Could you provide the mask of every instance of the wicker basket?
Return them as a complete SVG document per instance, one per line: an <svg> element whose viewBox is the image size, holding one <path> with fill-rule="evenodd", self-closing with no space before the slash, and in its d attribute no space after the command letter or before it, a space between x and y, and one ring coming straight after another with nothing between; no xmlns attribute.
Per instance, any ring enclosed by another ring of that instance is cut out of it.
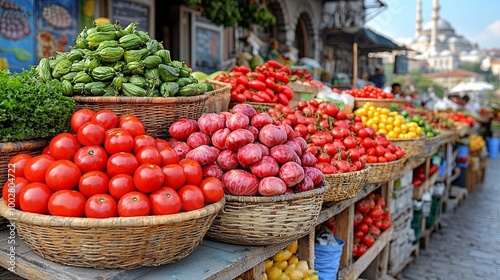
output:
<svg viewBox="0 0 500 280"><path fill-rule="evenodd" d="M424 147L422 153L417 156L419 157L431 157L440 146L441 144L441 137L442 136L438 135L431 138L425 138L424 141Z"/></svg>
<svg viewBox="0 0 500 280"><path fill-rule="evenodd" d="M100 219L80 218L72 218L35 214L16 210L8 207L0 199L0 214L8 219L15 219L18 235L32 251L48 260L67 265L84 267L133 269L143 266L156 266L174 262L187 256L201 243L205 234L216 215L223 209L225 199L197 210L171 215Z"/></svg>
<svg viewBox="0 0 500 280"><path fill-rule="evenodd" d="M267 245L294 241L308 234L314 227L322 206L325 191L330 187L326 185L320 188L300 193L265 197L257 196L240 196L226 195L226 204L223 210L215 219L207 233L208 237L218 241L234 244L249 245Z"/></svg>
<svg viewBox="0 0 500 280"><path fill-rule="evenodd" d="M119 115L132 114L139 118L143 123L146 129L147 134L155 137L166 138L169 134L168 130L171 124L181 118L198 119L202 114L205 103L208 98L208 94L202 94L202 95L186 97L138 97L116 96L101 96L93 97L73 96L77 110L84 108L89 108L95 111L105 109L109 109Z"/></svg>
<svg viewBox="0 0 500 280"><path fill-rule="evenodd" d="M51 142L47 139L38 140L34 140L19 142L14 142L0 143L0 195L4 184L8 178L8 163L12 157L16 155L21 153L25 153L34 156L41 154L42 150Z"/></svg>
<svg viewBox="0 0 500 280"><path fill-rule="evenodd" d="M456 130L454 129L450 129L448 130L438 130L441 137L440 141L441 143L442 144L454 141L458 136L458 134Z"/></svg>
<svg viewBox="0 0 500 280"><path fill-rule="evenodd" d="M370 166L370 170L368 175L367 184L381 183L393 180L401 177L403 171L405 159L403 158L391 162L383 163L374 163L366 164Z"/></svg>
<svg viewBox="0 0 500 280"><path fill-rule="evenodd" d="M393 144L399 146L404 149L405 153L405 158L412 158L420 156L423 153L424 149L425 137L419 137L421 138L403 139L389 139Z"/></svg>
<svg viewBox="0 0 500 280"><path fill-rule="evenodd" d="M215 90L207 92L208 96L209 96L205 103L204 110L203 108L203 113L217 113L221 112L228 111L229 107L229 103L231 98L231 85L229 84L213 80L207 80L204 82L210 83Z"/></svg>
<svg viewBox="0 0 500 280"><path fill-rule="evenodd" d="M394 105L398 107L402 107L406 104L406 100L404 99L385 99L365 98L355 98L355 102L354 107L356 109L362 107L365 103L369 102L374 106L376 107L389 108Z"/></svg>
<svg viewBox="0 0 500 280"><path fill-rule="evenodd" d="M368 166L360 171L345 173L341 173L330 175L325 175L325 179L331 187L324 193L324 202L334 202L352 198L358 194L367 182L368 176L370 172L370 167Z"/></svg>

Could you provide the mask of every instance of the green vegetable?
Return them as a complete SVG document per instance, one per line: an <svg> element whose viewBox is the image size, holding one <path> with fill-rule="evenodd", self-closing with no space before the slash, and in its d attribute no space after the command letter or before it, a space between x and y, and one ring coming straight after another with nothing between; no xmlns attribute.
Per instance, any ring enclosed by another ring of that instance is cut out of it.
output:
<svg viewBox="0 0 500 280"><path fill-rule="evenodd" d="M179 75L181 77L190 77L191 73L192 73L192 69L189 67L185 65L181 67Z"/></svg>
<svg viewBox="0 0 500 280"><path fill-rule="evenodd" d="M60 78L61 81L70 81L70 82L75 78L78 73L79 72L70 72Z"/></svg>
<svg viewBox="0 0 500 280"><path fill-rule="evenodd" d="M139 36L135 34L129 34L124 36L119 39L119 46L126 50L135 49L139 48L143 43L143 42Z"/></svg>
<svg viewBox="0 0 500 280"><path fill-rule="evenodd" d="M168 65L162 64L161 63L158 67L159 72L160 76L160 79L165 82L171 82L176 80L179 75L180 70L179 69Z"/></svg>
<svg viewBox="0 0 500 280"><path fill-rule="evenodd" d="M37 70L33 67L28 70L15 74L11 74L6 71L0 71L0 117L0 142L24 141L32 139L52 137L62 132L69 131L69 121L71 116L75 109L74 101L70 98L63 96L63 84L58 81L54 80L41 81Z"/></svg>
<svg viewBox="0 0 500 280"><path fill-rule="evenodd" d="M100 32L116 31L115 25L110 23L103 23L101 24L97 24L96 27L97 31Z"/></svg>
<svg viewBox="0 0 500 280"><path fill-rule="evenodd" d="M148 69L157 68L159 64L163 63L162 62L162 60L159 56L155 55L153 55L145 58L143 62L146 69Z"/></svg>
<svg viewBox="0 0 500 280"><path fill-rule="evenodd" d="M97 80L100 81L105 81L113 79L114 75L115 77L115 72L113 68L112 67L104 66L100 66L95 68L92 70L92 77Z"/></svg>
<svg viewBox="0 0 500 280"><path fill-rule="evenodd" d="M185 64L184 63L180 61L175 60L173 61L169 64L169 65L176 68L180 70L184 65L185 67Z"/></svg>
<svg viewBox="0 0 500 280"><path fill-rule="evenodd" d="M118 61L122 59L124 54L124 49L120 47L107 47L109 48L102 49L102 50L98 52L103 62L114 62Z"/></svg>
<svg viewBox="0 0 500 280"><path fill-rule="evenodd" d="M82 58L84 54L82 50L76 49L72 49L68 54L67 59L73 62L73 61L77 61L81 59Z"/></svg>
<svg viewBox="0 0 500 280"><path fill-rule="evenodd" d="M88 35L87 39L88 43L88 46L92 48L93 47L98 47L100 43L106 41L115 40L116 38L115 32L111 31L107 32L97 32L89 34Z"/></svg>
<svg viewBox="0 0 500 280"><path fill-rule="evenodd" d="M179 84L179 88L180 86L181 88L189 84L197 83L197 80L189 78L180 78L175 81Z"/></svg>
<svg viewBox="0 0 500 280"><path fill-rule="evenodd" d="M168 50L160 50L155 53L155 54L159 56L162 59L162 63L165 64L169 64L171 62L170 53Z"/></svg>
<svg viewBox="0 0 500 280"><path fill-rule="evenodd" d="M141 60L148 55L149 51L146 49L142 49L138 50L131 50L125 51L124 56L124 61L128 63Z"/></svg>
<svg viewBox="0 0 500 280"><path fill-rule="evenodd" d="M49 59L45 58L42 58L40 61L38 67L37 65L37 70L38 74L42 80L42 81L46 82L52 79L50 66Z"/></svg>
<svg viewBox="0 0 500 280"><path fill-rule="evenodd" d="M105 41L101 42L96 50L98 52L106 48L110 48L119 47L118 41L114 40L107 40L109 41Z"/></svg>
<svg viewBox="0 0 500 280"><path fill-rule="evenodd" d="M81 71L77 73L77 74L74 78L72 82L76 84L77 83L88 83L92 81L92 78L86 73L87 72Z"/></svg>
<svg viewBox="0 0 500 280"><path fill-rule="evenodd" d="M70 72L71 70L72 63L71 61L67 59L63 59L57 64L52 72L52 76L57 79Z"/></svg>
<svg viewBox="0 0 500 280"><path fill-rule="evenodd" d="M158 51L158 50L162 50L160 48L161 45L157 42L159 41L153 39L146 43L146 48L152 53L154 53Z"/></svg>
<svg viewBox="0 0 500 280"><path fill-rule="evenodd" d="M81 62L73 62L73 63L71 67L71 72L77 72L82 71L84 70L86 66L84 61L79 61Z"/></svg>
<svg viewBox="0 0 500 280"><path fill-rule="evenodd" d="M160 91L161 95L165 97L174 96L179 92L179 86L177 83L173 82L163 82L160 87Z"/></svg>
<svg viewBox="0 0 500 280"><path fill-rule="evenodd" d="M70 81L66 80L64 80L62 81L63 89L63 95L68 96L72 96L73 94L73 87Z"/></svg>
<svg viewBox="0 0 500 280"><path fill-rule="evenodd" d="M196 84L190 84L183 87L179 90L179 95L182 96L191 96L198 95L200 91L199 90L196 86Z"/></svg>
<svg viewBox="0 0 500 280"><path fill-rule="evenodd" d="M142 88L144 88L145 87L147 83L145 78L137 75L132 75L134 76L130 77L129 82Z"/></svg>
<svg viewBox="0 0 500 280"><path fill-rule="evenodd" d="M141 39L143 43L145 43L151 40L151 39L148 34L147 32L141 31L136 31L135 34L136 35Z"/></svg>
<svg viewBox="0 0 500 280"><path fill-rule="evenodd" d="M138 86L131 83L123 83L122 86L122 92L127 96L145 96L146 94L146 90Z"/></svg>

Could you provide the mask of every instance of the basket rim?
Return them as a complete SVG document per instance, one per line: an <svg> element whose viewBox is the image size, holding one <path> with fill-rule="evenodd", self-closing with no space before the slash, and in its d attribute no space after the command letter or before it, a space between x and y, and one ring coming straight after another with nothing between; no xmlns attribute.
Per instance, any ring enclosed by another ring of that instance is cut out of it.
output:
<svg viewBox="0 0 500 280"><path fill-rule="evenodd" d="M324 174L325 177L335 177L350 176L358 174L360 174L368 172L371 168L367 163L364 168L360 170L356 171L343 173L329 174Z"/></svg>
<svg viewBox="0 0 500 280"><path fill-rule="evenodd" d="M391 165L402 162L406 159L403 157L401 158L390 162L382 163L366 163L367 165L374 166L384 166Z"/></svg>
<svg viewBox="0 0 500 280"><path fill-rule="evenodd" d="M16 223L21 223L46 227L74 227L97 228L136 227L154 226L171 223L177 223L185 221L209 216L222 210L225 204L225 197L218 202L207 205L202 208L192 211L166 215L157 215L130 217L116 217L100 219L96 218L68 217L55 216L26 212L8 207L2 198L0 198L0 214L7 219L15 219Z"/></svg>
<svg viewBox="0 0 500 280"><path fill-rule="evenodd" d="M315 189L303 192L291 194L287 194L271 196L240 196L225 194L226 202L232 202L255 203L264 203L279 202L292 201L292 200L308 198L323 194L330 188L329 184L324 180L323 186L319 188L315 188Z"/></svg>
<svg viewBox="0 0 500 280"><path fill-rule="evenodd" d="M403 138L387 139L392 142L394 141L397 142L419 142L424 141L428 138L424 136L420 136L422 137L415 138L401 139Z"/></svg>
<svg viewBox="0 0 500 280"><path fill-rule="evenodd" d="M402 98L388 98L384 99L372 98L360 98L354 97L355 101L370 102L382 102L399 103L406 103L406 100Z"/></svg>
<svg viewBox="0 0 500 280"><path fill-rule="evenodd" d="M46 146L50 143L50 139L32 139L30 140L22 141L4 142L0 142L0 153L4 153L15 152L24 150L28 148L30 149L34 149L41 148Z"/></svg>
<svg viewBox="0 0 500 280"><path fill-rule="evenodd" d="M118 96L81 96L77 95L72 97L74 101L80 102L91 103L122 103L145 104L167 104L171 103L176 104L191 103L208 99L209 95L205 91L205 93L195 96L188 96L166 97L140 97Z"/></svg>
<svg viewBox="0 0 500 280"><path fill-rule="evenodd" d="M215 89L211 91L207 91L206 93L210 96L227 93L230 93L231 89L231 85L230 84L214 80L208 79L206 79L201 82L222 86L220 87L222 88Z"/></svg>

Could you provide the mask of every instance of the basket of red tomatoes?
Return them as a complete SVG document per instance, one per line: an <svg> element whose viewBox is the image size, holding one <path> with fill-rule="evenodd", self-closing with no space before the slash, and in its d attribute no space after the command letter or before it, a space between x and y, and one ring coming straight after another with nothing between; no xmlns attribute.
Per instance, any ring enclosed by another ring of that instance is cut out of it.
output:
<svg viewBox="0 0 500 280"><path fill-rule="evenodd" d="M372 103L375 107L390 108L394 106L400 107L405 105L406 103L405 99L399 98L395 98L394 94L387 92L380 88L371 85L358 89L346 90L346 94L351 94L355 99L354 108L361 108L364 104L368 102Z"/></svg>
<svg viewBox="0 0 500 280"><path fill-rule="evenodd" d="M142 266L154 266L174 262L187 256L200 244L211 223L224 206L224 190L221 180L203 175L201 165L194 160L180 159L177 153L167 141L148 136L141 121L133 116L119 116L108 110L94 112L88 109L83 109L74 113L71 119L71 128L77 134L63 133L55 136L41 154L36 156L27 155L12 163L19 175L9 179L4 187L3 199L0 203L0 212L3 217L15 221L19 237L37 254L49 260L67 265L87 267L132 269Z"/></svg>

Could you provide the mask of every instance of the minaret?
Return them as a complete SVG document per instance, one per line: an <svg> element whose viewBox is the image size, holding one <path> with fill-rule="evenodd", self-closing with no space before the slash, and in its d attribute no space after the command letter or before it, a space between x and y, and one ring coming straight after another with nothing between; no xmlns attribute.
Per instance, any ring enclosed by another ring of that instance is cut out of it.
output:
<svg viewBox="0 0 500 280"><path fill-rule="evenodd" d="M431 52L436 52L437 50L437 31L439 15L439 7L438 0L433 0L433 8L432 21L432 25L430 43L430 48Z"/></svg>
<svg viewBox="0 0 500 280"><path fill-rule="evenodd" d="M421 30L422 18L421 13L422 15L422 2L421 0L417 0L416 19L416 25L415 34L416 38L419 38L421 34Z"/></svg>

